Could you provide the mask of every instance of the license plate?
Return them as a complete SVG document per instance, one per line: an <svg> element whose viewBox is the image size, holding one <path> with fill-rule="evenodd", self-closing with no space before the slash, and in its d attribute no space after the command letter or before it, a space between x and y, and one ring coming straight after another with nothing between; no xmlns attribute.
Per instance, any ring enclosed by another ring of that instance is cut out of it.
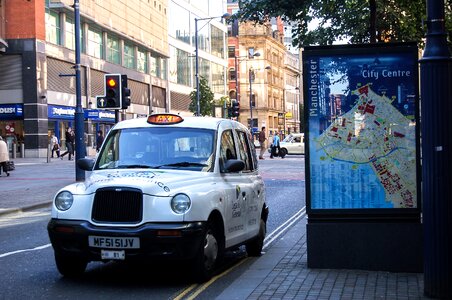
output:
<svg viewBox="0 0 452 300"><path fill-rule="evenodd" d="M125 251L123 250L101 250L101 259L116 260L125 260Z"/></svg>
<svg viewBox="0 0 452 300"><path fill-rule="evenodd" d="M89 236L89 246L92 247L98 248L121 249L136 249L140 248L140 241L138 237L114 237L94 236Z"/></svg>

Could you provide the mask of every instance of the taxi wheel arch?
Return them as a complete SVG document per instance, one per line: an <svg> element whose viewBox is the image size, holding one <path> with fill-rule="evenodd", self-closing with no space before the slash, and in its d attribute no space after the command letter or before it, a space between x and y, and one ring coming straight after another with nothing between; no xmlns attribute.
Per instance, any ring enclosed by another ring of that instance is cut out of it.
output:
<svg viewBox="0 0 452 300"><path fill-rule="evenodd" d="M259 231L257 236L253 239L245 244L246 250L248 255L251 256L260 256L262 251L266 234L266 224L268 216L269 211L267 206L264 204L261 215Z"/></svg>
<svg viewBox="0 0 452 300"><path fill-rule="evenodd" d="M196 281L201 282L205 282L211 278L216 265L223 258L225 247L224 228L221 216L218 212L211 214L207 223L203 238L197 253L192 262L193 273Z"/></svg>
<svg viewBox="0 0 452 300"><path fill-rule="evenodd" d="M69 277L75 277L79 276L84 273L88 263L88 261L80 258L67 256L60 254L55 253L55 260L58 271L64 276Z"/></svg>

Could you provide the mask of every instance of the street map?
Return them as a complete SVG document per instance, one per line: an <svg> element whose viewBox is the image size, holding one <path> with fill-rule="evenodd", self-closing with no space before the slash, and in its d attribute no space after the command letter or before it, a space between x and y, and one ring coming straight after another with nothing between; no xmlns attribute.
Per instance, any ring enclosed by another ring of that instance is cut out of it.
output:
<svg viewBox="0 0 452 300"><path fill-rule="evenodd" d="M316 136L314 130L310 133L313 141L310 145L311 165L311 182L312 208L350 209L355 208L363 209L368 208L416 208L417 204L416 187L416 141L415 122L402 114L397 108L392 105L392 100L384 95L379 95L372 90L370 85L365 85L351 92L359 97L355 105L347 112L337 117L328 128ZM325 181L331 184L325 185Z"/></svg>

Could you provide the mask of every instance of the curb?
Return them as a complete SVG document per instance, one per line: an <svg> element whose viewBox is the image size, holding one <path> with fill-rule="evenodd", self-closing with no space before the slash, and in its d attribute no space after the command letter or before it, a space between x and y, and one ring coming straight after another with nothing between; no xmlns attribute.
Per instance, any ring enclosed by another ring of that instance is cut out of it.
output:
<svg viewBox="0 0 452 300"><path fill-rule="evenodd" d="M12 208L8 208L3 210L0 210L0 216L17 213L30 211L33 210L50 206L51 204L52 206L52 201L46 201L48 202L43 202L25 206L21 207Z"/></svg>

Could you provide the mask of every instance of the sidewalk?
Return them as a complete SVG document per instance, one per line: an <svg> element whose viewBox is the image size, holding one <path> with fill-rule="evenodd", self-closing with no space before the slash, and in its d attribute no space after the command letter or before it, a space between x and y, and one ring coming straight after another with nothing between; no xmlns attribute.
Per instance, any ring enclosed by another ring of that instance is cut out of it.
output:
<svg viewBox="0 0 452 300"><path fill-rule="evenodd" d="M63 160L56 158L51 159L48 163L46 158L19 158L13 159L15 166L15 170L10 172L10 176L6 177L4 173L0 176L0 215L15 212L29 210L50 205L53 197L59 189L68 184L75 182L75 165L74 160L69 161L67 155Z"/></svg>
<svg viewBox="0 0 452 300"><path fill-rule="evenodd" d="M216 299L222 300L243 299L380 299L427 299L423 294L423 273L397 273L356 270L313 269L307 269L306 218L303 218L287 231L282 237L277 240L267 249L265 254L258 258L254 258L252 263L243 274L228 286ZM53 159L48 163L46 158L20 158L14 159L16 170L11 172L11 176L6 178L4 174L0 177L0 215L8 213L30 210L51 205L52 198L58 190L68 184L75 182L75 163L65 157L64 160Z"/></svg>
<svg viewBox="0 0 452 300"><path fill-rule="evenodd" d="M292 227L286 234L267 249L266 253L256 260L238 279L233 282L216 299L222 300L243 299L257 299L261 300L272 299L380 299L392 300L397 299L429 299L423 296L423 273L395 273L359 270L329 269L307 269L306 218L303 218Z"/></svg>

